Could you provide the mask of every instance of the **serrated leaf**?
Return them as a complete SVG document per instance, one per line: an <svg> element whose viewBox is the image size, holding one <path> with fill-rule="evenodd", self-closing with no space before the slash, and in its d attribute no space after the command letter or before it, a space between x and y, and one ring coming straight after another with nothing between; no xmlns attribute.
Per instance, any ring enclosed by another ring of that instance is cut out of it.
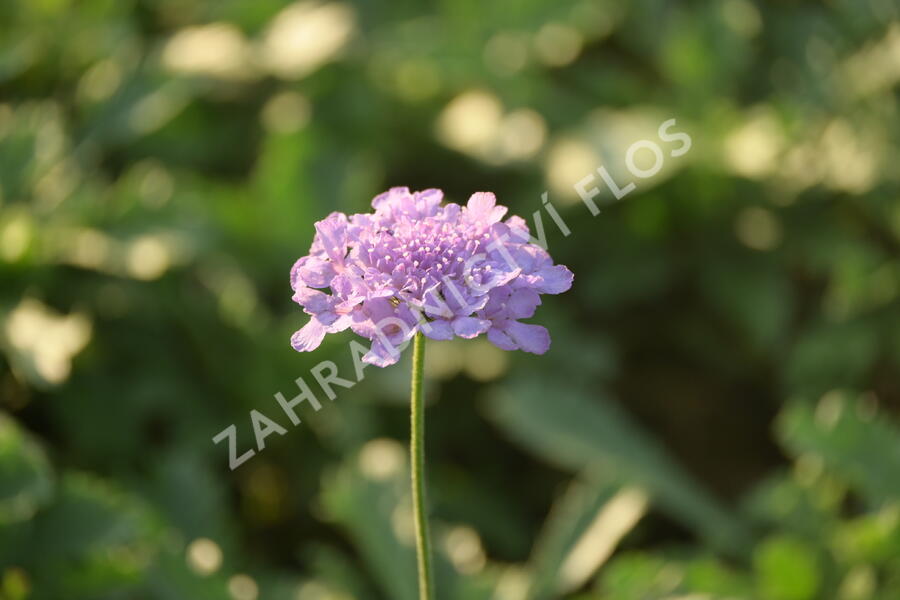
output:
<svg viewBox="0 0 900 600"><path fill-rule="evenodd" d="M836 391L825 395L816 407L798 401L785 410L778 422L779 436L786 447L796 456L807 452L822 457L827 467L857 489L875 506L900 497L900 431L883 417L870 412L872 407L857 397Z"/></svg>

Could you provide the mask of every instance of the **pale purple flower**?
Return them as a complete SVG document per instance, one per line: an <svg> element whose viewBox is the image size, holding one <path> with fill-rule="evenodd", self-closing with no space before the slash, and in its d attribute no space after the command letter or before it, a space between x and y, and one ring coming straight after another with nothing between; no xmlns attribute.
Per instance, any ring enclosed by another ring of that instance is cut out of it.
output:
<svg viewBox="0 0 900 600"><path fill-rule="evenodd" d="M434 189L411 193L406 187L389 190L373 199L374 213L347 215L336 212L315 224L316 233L308 255L298 259L291 271L293 298L313 318L292 336L292 346L299 351L310 351L318 347L326 334L349 329L373 342L363 361L383 367L398 361L399 347L420 331L431 339L473 338L484 333L493 344L505 350L521 350L537 354L546 352L550 344L549 332L543 326L521 322L534 314L542 294L558 294L570 289L574 275L565 266L555 265L546 250L531 242L525 220L515 216L501 222L508 208L498 205L492 192L473 193L465 207L452 203L442 205L443 192Z"/></svg>

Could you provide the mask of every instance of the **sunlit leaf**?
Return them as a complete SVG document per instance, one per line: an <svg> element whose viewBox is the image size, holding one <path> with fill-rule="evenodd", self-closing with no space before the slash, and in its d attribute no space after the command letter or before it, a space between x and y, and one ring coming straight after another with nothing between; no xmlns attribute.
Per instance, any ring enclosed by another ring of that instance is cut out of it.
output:
<svg viewBox="0 0 900 600"><path fill-rule="evenodd" d="M635 488L624 488L611 482L593 481L589 478L584 481L576 480L555 503L538 539L530 562L533 570L530 598L553 598L560 592L579 588L610 556L623 536L627 534L646 512L647 496Z"/></svg>
<svg viewBox="0 0 900 600"><path fill-rule="evenodd" d="M786 537L777 537L766 540L754 552L754 564L759 578L760 596L774 600L808 600L814 598L821 585L821 570L814 550L800 540Z"/></svg>

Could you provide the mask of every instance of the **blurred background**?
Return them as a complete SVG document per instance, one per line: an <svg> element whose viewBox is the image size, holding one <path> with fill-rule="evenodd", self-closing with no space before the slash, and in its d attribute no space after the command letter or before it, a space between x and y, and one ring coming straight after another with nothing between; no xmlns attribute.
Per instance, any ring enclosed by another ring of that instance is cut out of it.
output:
<svg viewBox="0 0 900 600"><path fill-rule="evenodd" d="M350 333L333 335L312 355L292 352L288 338L308 319L290 299L289 269L308 250L314 223L332 211L367 212L372 196L392 186L441 187L452 202L486 189L530 222L545 190L573 232L564 238L543 213L551 254L577 274L572 291L546 300L535 318L553 333L552 351L542 357L499 351L485 341L428 343L427 367L429 480L440 599L895 599L900 597L900 137L900 7L891 0L767 1L562 0L507 3L278 0L6 0L0 4L0 599L415 600L406 460L408 359L389 369L367 368L364 380L291 427L272 396L297 394L294 380L328 357L351 379ZM622 166L628 146L643 138L661 143L664 168L619 203L604 191L602 213L592 218L573 185L604 165L621 186L634 179ZM248 413L255 408L289 430L232 473L217 433L236 423L239 454L255 446ZM693 140L689 153L673 159L656 128L671 117Z"/></svg>

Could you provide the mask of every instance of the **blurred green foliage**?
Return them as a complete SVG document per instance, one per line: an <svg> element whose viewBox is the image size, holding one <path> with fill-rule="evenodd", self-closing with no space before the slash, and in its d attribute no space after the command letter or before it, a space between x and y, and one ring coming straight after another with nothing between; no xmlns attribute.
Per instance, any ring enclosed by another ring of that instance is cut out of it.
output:
<svg viewBox="0 0 900 600"><path fill-rule="evenodd" d="M547 301L537 314L555 338L545 357L500 352L483 340L429 344L428 451L440 598L516 600L691 598L889 600L900 597L900 204L898 83L900 76L900 8L888 0L665 2L661 0L523 0L514 4L239 0L6 0L0 11L0 599L415 599L405 452L407 364L375 372L317 412L302 407L302 424L292 428L273 399L325 358L353 377L347 336L333 336L313 356L293 353L287 340L306 318L290 300L287 271L310 244L314 221L333 211L365 212L370 198L390 186L441 187L453 202L485 189L530 221L545 189L573 232L565 238L543 213L552 254L577 274L573 291ZM253 446L248 413L255 408L289 429L234 473L213 435L236 423L239 453ZM618 203L606 192L596 218L579 200L574 185L602 165L637 189ZM638 180L625 169L626 149L641 138L660 142L666 157L659 175ZM693 139L689 153L673 158L656 128L670 117Z"/></svg>

